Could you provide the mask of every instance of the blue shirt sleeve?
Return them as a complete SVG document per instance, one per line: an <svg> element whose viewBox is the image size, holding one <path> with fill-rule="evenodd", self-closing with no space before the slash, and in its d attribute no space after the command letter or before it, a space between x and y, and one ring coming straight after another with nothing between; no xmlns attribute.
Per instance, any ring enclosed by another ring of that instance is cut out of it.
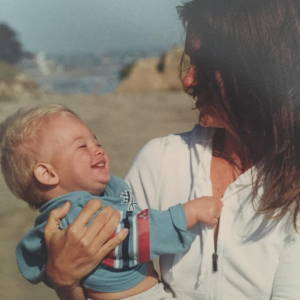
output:
<svg viewBox="0 0 300 300"><path fill-rule="evenodd" d="M164 211L159 211L152 209L145 210L138 213L126 212L119 225L116 231L117 234L122 228L129 228L129 233L125 241L114 250L107 258L103 260L102 264L118 269L129 267L132 267L145 262L150 261L163 254L172 254L184 251L188 249L195 238L195 235L186 230L186 221L184 209L181 204L179 204Z"/></svg>

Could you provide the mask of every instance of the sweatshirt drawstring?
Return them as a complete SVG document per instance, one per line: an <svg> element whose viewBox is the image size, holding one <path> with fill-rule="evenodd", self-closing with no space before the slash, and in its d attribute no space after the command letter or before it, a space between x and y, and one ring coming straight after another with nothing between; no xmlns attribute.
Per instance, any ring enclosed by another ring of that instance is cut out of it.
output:
<svg viewBox="0 0 300 300"><path fill-rule="evenodd" d="M202 267L203 257L204 253L203 240L203 234L202 230L200 232L199 239L199 241L200 245L199 245L201 253L202 253L202 257L197 273L196 278L195 289L197 289L201 284ZM203 226L201 225L201 230L202 228Z"/></svg>

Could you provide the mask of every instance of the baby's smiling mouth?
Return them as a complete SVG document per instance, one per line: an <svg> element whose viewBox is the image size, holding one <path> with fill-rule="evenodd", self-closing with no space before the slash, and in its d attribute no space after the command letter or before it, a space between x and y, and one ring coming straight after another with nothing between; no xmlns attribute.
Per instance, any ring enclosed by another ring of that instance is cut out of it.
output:
<svg viewBox="0 0 300 300"><path fill-rule="evenodd" d="M92 164L92 168L98 168L105 167L106 162L101 162L97 163L93 165Z"/></svg>

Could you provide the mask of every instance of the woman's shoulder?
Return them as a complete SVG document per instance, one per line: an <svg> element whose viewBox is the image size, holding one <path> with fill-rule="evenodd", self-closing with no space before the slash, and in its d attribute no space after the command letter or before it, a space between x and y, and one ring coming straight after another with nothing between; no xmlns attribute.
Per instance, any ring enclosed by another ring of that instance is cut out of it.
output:
<svg viewBox="0 0 300 300"><path fill-rule="evenodd" d="M173 164L177 160L186 161L190 154L190 148L195 136L199 134L199 130L202 131L207 129L197 125L192 130L187 132L175 134L171 134L167 136L153 139L146 143L146 144L139 152L136 156L129 170L125 179L128 183L128 178L135 174L137 177L142 175L141 173L157 174L163 165L165 165L169 163Z"/></svg>
<svg viewBox="0 0 300 300"><path fill-rule="evenodd" d="M154 153L156 155L163 152L168 147L184 147L189 145L191 139L192 133L194 129L190 131L182 133L177 133L171 134L166 136L153 139L147 142L144 147L140 150L139 155L151 155L151 157Z"/></svg>
<svg viewBox="0 0 300 300"><path fill-rule="evenodd" d="M187 132L171 134L167 136L153 139L146 143L144 147L140 151L137 156L137 158L143 158L143 157L147 158L152 157L156 157L164 154L166 150L173 151L177 153L183 151L188 150L196 137L205 140L209 138L207 136L212 136L213 129L209 128L204 128L197 123L192 130Z"/></svg>

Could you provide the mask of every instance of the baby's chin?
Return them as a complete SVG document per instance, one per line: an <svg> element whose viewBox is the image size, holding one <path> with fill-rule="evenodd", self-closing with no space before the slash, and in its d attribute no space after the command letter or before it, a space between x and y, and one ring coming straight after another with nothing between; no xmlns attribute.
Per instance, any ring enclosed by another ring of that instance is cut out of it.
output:
<svg viewBox="0 0 300 300"><path fill-rule="evenodd" d="M97 196L99 196L103 193L107 186L108 182L106 184L102 184L101 188L93 190L87 191L91 194Z"/></svg>
<svg viewBox="0 0 300 300"><path fill-rule="evenodd" d="M82 185L80 189L90 193L91 194L95 196L98 196L102 194L106 188L110 180L110 175L109 175L104 178L103 178L97 182L92 183L94 184Z"/></svg>

